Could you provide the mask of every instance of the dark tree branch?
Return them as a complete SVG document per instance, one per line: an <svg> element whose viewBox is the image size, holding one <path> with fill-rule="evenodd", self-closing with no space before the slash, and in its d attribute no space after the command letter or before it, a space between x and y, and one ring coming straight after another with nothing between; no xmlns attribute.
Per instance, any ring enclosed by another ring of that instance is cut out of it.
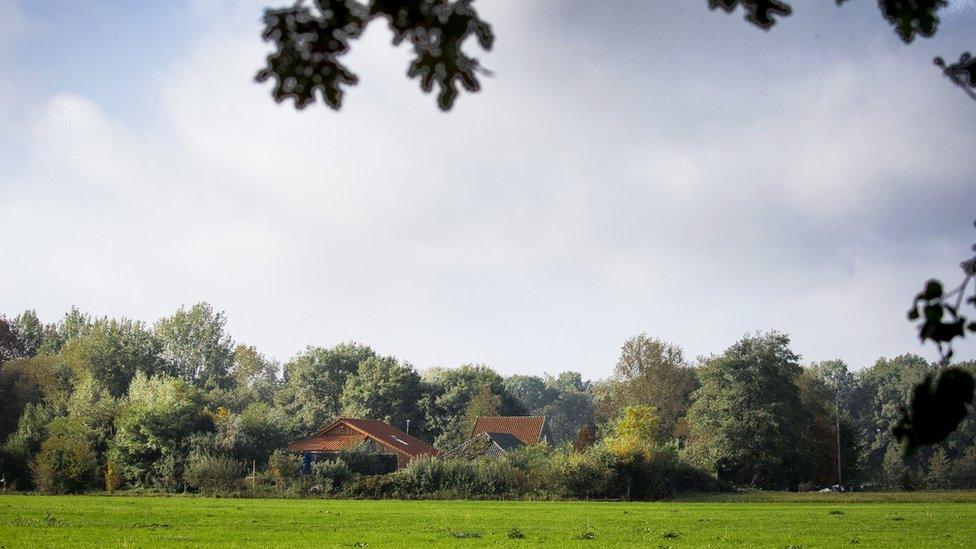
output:
<svg viewBox="0 0 976 549"><path fill-rule="evenodd" d="M947 65L942 57L936 57L933 62L941 68L947 78L962 89L971 99L976 100L976 67L976 57L972 56L968 51L961 55L959 62Z"/></svg>

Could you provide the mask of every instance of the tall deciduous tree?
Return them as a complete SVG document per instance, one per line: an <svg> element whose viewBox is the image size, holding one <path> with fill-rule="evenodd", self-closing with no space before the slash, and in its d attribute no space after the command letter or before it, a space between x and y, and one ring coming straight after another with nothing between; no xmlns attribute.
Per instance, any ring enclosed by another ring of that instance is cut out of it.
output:
<svg viewBox="0 0 976 549"><path fill-rule="evenodd" d="M150 376L160 371L163 362L159 357L161 345L154 335L140 322L126 319L119 320L104 318L94 322L82 334L68 340L62 347L60 353L62 357L79 378L90 377L96 380L114 396L120 396L125 393L135 373L140 371Z"/></svg>
<svg viewBox="0 0 976 549"><path fill-rule="evenodd" d="M20 357L23 353L23 345L17 329L15 325L3 316L0 316L0 364L7 360Z"/></svg>
<svg viewBox="0 0 976 549"><path fill-rule="evenodd" d="M76 307L72 306L70 310L56 324L45 326L44 333L38 354L55 354L59 353L63 345L73 338L79 337L87 333L93 322L90 315L81 311Z"/></svg>
<svg viewBox="0 0 976 549"><path fill-rule="evenodd" d="M853 399L859 408L857 418L860 437L864 442L865 459L867 468L873 470L880 470L891 447L901 447L892 434L892 429L902 417L903 408L909 404L914 387L932 370L932 366L919 355L905 354L890 359L882 358L876 361L874 365L859 372L858 378L859 384Z"/></svg>
<svg viewBox="0 0 976 549"><path fill-rule="evenodd" d="M645 405L655 407L660 421L659 435L664 442L675 437L678 425L687 412L691 404L691 394L698 387L694 370L685 362L681 347L642 334L625 341L612 379L602 387L602 397L600 401L600 414L605 421L613 420L626 406Z"/></svg>
<svg viewBox="0 0 976 549"><path fill-rule="evenodd" d="M406 423L409 419L414 426L419 427L418 421L421 417L418 407L418 402L421 396L420 377L409 364L401 363L393 357L381 357L373 356L360 363L356 375L349 377L341 398L343 415L358 418L382 420L401 429L406 429Z"/></svg>
<svg viewBox="0 0 976 549"><path fill-rule="evenodd" d="M558 396L558 392L554 388L547 384L544 379L538 376L515 374L504 379L504 386L507 392L522 405L527 410L536 410L548 404Z"/></svg>
<svg viewBox="0 0 976 549"><path fill-rule="evenodd" d="M41 322L34 310L28 310L14 318L13 323L18 333L21 343L21 349L23 356L32 357L38 354L42 348L46 330L46 328Z"/></svg>
<svg viewBox="0 0 976 549"><path fill-rule="evenodd" d="M345 342L329 348L309 347L289 360L284 367L285 384L277 398L293 416L297 418L303 431L313 430L339 415L342 409L342 395L348 379L356 374L361 363L377 355L370 347L352 342Z"/></svg>
<svg viewBox="0 0 976 549"><path fill-rule="evenodd" d="M790 349L788 336L774 332L744 337L720 355L709 358L698 369L701 386L693 395L693 403L689 411L690 433L688 453L698 464L717 473L722 479L739 484L756 485L769 488L784 488L798 483L802 478L804 466L801 444L797 444L798 433L806 432L797 379L801 372L798 355Z"/></svg>
<svg viewBox="0 0 976 549"><path fill-rule="evenodd" d="M234 350L233 363L230 374L236 387L241 391L248 392L252 399L267 403L271 403L279 381L278 378L279 364L275 361L269 359L253 346L245 345L237 345Z"/></svg>
<svg viewBox="0 0 976 549"><path fill-rule="evenodd" d="M233 340L225 331L226 318L223 312L217 312L207 303L199 303L189 308L181 307L174 315L160 320L154 325L154 332L161 345L161 355L170 374L199 386L211 388L228 385L228 375L233 363Z"/></svg>
<svg viewBox="0 0 976 549"><path fill-rule="evenodd" d="M841 404L840 416L837 415L838 393L829 377L824 377L824 372L847 373L846 366L838 360L830 363L821 363L805 369L797 379L807 430L797 434L797 443L801 445L806 466L803 479L819 485L852 484L858 478L860 459L860 444L850 415L844 411L844 404ZM838 458L840 466L838 477Z"/></svg>

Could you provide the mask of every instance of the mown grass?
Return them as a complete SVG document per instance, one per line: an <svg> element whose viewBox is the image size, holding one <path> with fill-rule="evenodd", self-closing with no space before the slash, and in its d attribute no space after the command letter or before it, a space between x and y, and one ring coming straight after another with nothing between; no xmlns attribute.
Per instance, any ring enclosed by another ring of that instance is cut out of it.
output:
<svg viewBox="0 0 976 549"><path fill-rule="evenodd" d="M711 503L875 503L976 503L976 491L922 491L900 492L863 492L841 493L830 492L826 493L812 492L795 493L789 492L752 491L740 493L697 493L681 494L674 497L669 501L682 502Z"/></svg>
<svg viewBox="0 0 976 549"><path fill-rule="evenodd" d="M247 500L184 497L32 496L0 496L0 547L78 546L99 547L195 546L226 547L283 545L292 546L378 547L389 546L535 546L542 545L585 547L623 546L632 547L919 547L976 546L976 532L971 523L976 514L976 494L954 493L923 501L877 501L860 503L852 499L806 500L807 495L765 494L767 502L748 501L744 498L726 501L631 503L591 502ZM883 494L877 497L896 499L909 496Z"/></svg>

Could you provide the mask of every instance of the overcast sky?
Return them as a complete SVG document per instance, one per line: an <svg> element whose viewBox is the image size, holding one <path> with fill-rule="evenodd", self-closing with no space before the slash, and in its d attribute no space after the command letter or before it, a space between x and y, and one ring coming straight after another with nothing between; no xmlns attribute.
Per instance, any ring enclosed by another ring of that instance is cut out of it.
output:
<svg viewBox="0 0 976 549"><path fill-rule="evenodd" d="M615 2L478 0L474 4L497 32L496 48L477 56L496 74L478 95L464 95L447 115L404 74L410 52L392 47L386 25L375 23L345 59L361 79L338 114L319 105L300 112L270 100L269 87L252 81L270 47L259 38L262 7L290 4L290 0L145 2L138 9L107 1L0 1L0 307L9 317L33 307L45 321L55 321L72 305L94 314L153 320L203 299L228 314L231 335L282 361L306 346L358 340L424 368L478 362L507 374L578 370L591 379L608 375L624 340L641 332L679 344L690 358L720 352L747 332L774 329L788 333L805 362L842 358L855 369L906 351L936 358L904 318L912 297L930 276L959 280L959 264L976 240L976 104L942 78L930 60L976 48L976 6L957 1L936 38L904 46L879 15L875 2L797 2L796 14L764 33L734 15L708 11L705 0ZM959 347L961 358L976 355L972 342Z"/></svg>

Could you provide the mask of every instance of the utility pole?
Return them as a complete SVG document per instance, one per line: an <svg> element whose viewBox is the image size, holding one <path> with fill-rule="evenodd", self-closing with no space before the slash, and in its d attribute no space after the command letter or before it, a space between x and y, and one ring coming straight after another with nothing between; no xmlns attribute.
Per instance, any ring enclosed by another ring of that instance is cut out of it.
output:
<svg viewBox="0 0 976 549"><path fill-rule="evenodd" d="M409 436L410 430L410 419L407 419L406 422L406 434L408 434Z"/></svg>
<svg viewBox="0 0 976 549"><path fill-rule="evenodd" d="M837 460L837 470L838 484L839 488L842 488L841 464L841 446L840 423L840 410L839 403L840 379L838 378L836 383L835 392L835 408L836 430Z"/></svg>

